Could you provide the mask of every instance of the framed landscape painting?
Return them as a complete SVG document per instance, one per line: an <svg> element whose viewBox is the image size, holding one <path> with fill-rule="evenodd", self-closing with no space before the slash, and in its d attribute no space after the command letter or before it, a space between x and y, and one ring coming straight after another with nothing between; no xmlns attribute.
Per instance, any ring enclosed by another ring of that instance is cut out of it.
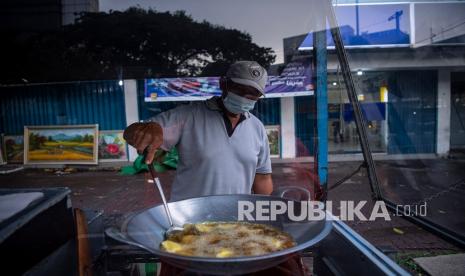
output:
<svg viewBox="0 0 465 276"><path fill-rule="evenodd" d="M110 130L108 131L99 131L99 139L98 154L99 162L125 161L128 161L127 146L126 142L123 137L123 130Z"/></svg>
<svg viewBox="0 0 465 276"><path fill-rule="evenodd" d="M68 125L46 126L25 126L24 131L24 164L97 164L98 160L98 125Z"/></svg>
<svg viewBox="0 0 465 276"><path fill-rule="evenodd" d="M5 135L4 138L4 148L6 156L6 159L7 163L13 164L13 163L17 164L21 164L23 163L24 155L24 140L22 135Z"/></svg>
<svg viewBox="0 0 465 276"><path fill-rule="evenodd" d="M275 158L279 158L280 156L280 126L278 125L269 125L265 127L268 138L270 150L270 157Z"/></svg>

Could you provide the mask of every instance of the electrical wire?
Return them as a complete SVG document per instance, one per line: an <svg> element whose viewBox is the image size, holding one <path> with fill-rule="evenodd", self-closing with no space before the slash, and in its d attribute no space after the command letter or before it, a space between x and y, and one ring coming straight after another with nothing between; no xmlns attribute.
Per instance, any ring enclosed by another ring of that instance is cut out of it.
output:
<svg viewBox="0 0 465 276"><path fill-rule="evenodd" d="M363 168L365 167L366 169L367 165L366 162L364 162L360 164L358 168L348 175L342 178L336 182L328 188L328 191L336 188L344 183L356 174Z"/></svg>
<svg viewBox="0 0 465 276"><path fill-rule="evenodd" d="M430 37L423 39L417 42L414 43L418 44L429 40L433 40L433 38L439 35L441 35L445 33L463 25L465 25L465 21L463 21L455 25L445 29L441 30L442 31L435 34L431 34Z"/></svg>

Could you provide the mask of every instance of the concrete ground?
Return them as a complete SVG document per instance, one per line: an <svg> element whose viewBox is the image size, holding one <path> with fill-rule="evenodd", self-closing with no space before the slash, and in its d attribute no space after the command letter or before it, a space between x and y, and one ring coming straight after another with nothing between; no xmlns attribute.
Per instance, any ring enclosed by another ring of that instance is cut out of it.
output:
<svg viewBox="0 0 465 276"><path fill-rule="evenodd" d="M57 174L53 171L46 171L42 169L28 169L14 173L0 176L0 188L53 187L70 187L73 206L78 208L103 210L106 225L118 225L126 215L159 203L160 199L152 184L148 183L145 175L125 176L119 175L117 170L94 171L80 170L64 174ZM465 185L450 186L460 179L465 179L465 162L461 160L436 159L432 160L394 161L376 161L382 192L391 201L401 204L411 204L432 195L437 195L427 202L427 218L463 235L465 231ZM348 224L370 242L394 258L401 264L412 272L420 272L411 259L416 257L463 252L462 250L400 217L391 215L391 220L387 221L379 219L371 222L349 221ZM333 201L333 213L338 214L341 201L352 200L356 202L367 201L361 212L368 216L374 203L370 198L370 191L365 170L363 169L345 183L329 192L328 199ZM312 182L315 176L312 172L312 163L281 163L273 165L273 178L276 189L291 185L309 188L313 192ZM360 162L336 162L329 165L329 187L339 179L355 170ZM175 172L171 171L160 175L160 180L168 193Z"/></svg>
<svg viewBox="0 0 465 276"><path fill-rule="evenodd" d="M424 257L416 258L415 260L429 275L434 276L446 276L465 275L465 254L452 254L454 255L449 255L429 257Z"/></svg>

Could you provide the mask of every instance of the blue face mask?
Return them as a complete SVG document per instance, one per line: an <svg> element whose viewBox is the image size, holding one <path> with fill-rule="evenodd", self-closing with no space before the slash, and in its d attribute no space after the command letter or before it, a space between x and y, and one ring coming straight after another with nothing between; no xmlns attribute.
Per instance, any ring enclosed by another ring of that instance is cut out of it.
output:
<svg viewBox="0 0 465 276"><path fill-rule="evenodd" d="M229 92L225 98L223 99L223 103L228 111L235 114L240 114L246 112L247 112L253 109L256 102L256 101L242 97L233 93Z"/></svg>

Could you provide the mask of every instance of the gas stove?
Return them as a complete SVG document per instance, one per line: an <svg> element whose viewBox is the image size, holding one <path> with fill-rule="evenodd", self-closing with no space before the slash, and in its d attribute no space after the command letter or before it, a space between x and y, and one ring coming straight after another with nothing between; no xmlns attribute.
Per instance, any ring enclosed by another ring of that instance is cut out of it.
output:
<svg viewBox="0 0 465 276"><path fill-rule="evenodd" d="M107 238L107 245L104 249L103 254L100 259L100 267L105 267L106 273L111 273L118 272L122 274L141 274L140 271L134 272L134 270L141 270L140 264L154 264L159 271L158 275L163 276L179 275L180 276L202 275L207 276L207 275L181 269L162 262L154 255L145 251L129 245L119 244ZM253 273L247 274L243 274L249 276L274 275L280 275L285 276L296 275L300 276L307 275L311 275L313 255L311 249L296 255L286 261L274 267ZM234 271L231 271L227 274L234 274ZM207 274L211 276L216 274ZM226 274L224 272L220 274Z"/></svg>

